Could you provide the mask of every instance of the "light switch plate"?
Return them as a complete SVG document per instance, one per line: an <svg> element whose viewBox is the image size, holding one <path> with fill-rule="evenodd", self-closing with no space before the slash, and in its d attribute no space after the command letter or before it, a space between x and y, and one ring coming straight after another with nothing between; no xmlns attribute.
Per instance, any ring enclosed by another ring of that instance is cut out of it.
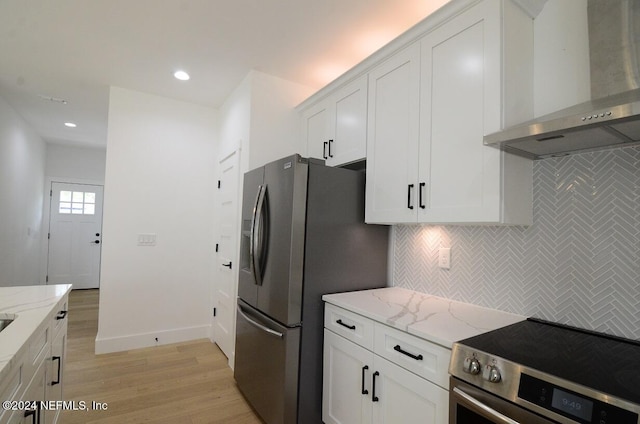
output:
<svg viewBox="0 0 640 424"><path fill-rule="evenodd" d="M148 234L138 234L138 241L137 245L140 246L155 246L156 244L156 234L150 234L146 233Z"/></svg>

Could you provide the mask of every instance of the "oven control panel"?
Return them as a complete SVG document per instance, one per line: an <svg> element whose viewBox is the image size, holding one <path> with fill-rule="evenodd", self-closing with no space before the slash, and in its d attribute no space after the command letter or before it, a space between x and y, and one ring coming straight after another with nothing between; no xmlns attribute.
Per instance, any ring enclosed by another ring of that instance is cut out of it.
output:
<svg viewBox="0 0 640 424"><path fill-rule="evenodd" d="M545 409L581 423L590 424L638 424L638 414L632 412L550 383L523 373L520 377L520 383L518 393L518 397Z"/></svg>
<svg viewBox="0 0 640 424"><path fill-rule="evenodd" d="M517 392L518 382L514 378L517 374L514 364L501 358L458 344L454 344L452 354L449 371L450 374L462 380L508 399L514 399Z"/></svg>
<svg viewBox="0 0 640 424"><path fill-rule="evenodd" d="M449 373L454 377L504 399L512 402L560 423L597 424L640 424L640 408L621 399L610 396L586 395L589 391L583 387L484 352L461 344L453 344Z"/></svg>

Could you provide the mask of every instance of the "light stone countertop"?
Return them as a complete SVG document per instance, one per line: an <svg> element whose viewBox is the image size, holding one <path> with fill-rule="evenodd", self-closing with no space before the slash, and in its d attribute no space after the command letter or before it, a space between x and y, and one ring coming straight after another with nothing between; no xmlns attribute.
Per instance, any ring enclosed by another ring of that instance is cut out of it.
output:
<svg viewBox="0 0 640 424"><path fill-rule="evenodd" d="M385 288L325 295L321 298L326 302L335 305L448 348L451 348L454 342L518 322L525 320L524 316L492 309L418 292L396 287Z"/></svg>
<svg viewBox="0 0 640 424"><path fill-rule="evenodd" d="M52 285L28 286L0 287L0 319L13 318L13 322L0 332L0 383L4 380L12 368L14 360L21 351L28 348L29 339L40 327L50 324L49 319L59 301L72 289L70 284Z"/></svg>

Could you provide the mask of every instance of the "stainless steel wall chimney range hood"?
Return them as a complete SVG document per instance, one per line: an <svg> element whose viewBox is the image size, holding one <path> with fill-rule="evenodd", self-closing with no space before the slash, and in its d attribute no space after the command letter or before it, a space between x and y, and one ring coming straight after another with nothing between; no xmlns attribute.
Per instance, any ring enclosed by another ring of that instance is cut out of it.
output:
<svg viewBox="0 0 640 424"><path fill-rule="evenodd" d="M521 156L538 159L632 144L640 142L640 0L588 0L588 23L591 83L591 100L484 137L484 144L494 146Z"/></svg>

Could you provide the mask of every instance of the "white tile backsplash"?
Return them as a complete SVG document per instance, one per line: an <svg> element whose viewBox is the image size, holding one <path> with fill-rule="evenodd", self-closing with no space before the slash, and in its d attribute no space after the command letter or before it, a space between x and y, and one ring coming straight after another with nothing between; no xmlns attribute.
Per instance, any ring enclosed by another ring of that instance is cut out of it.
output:
<svg viewBox="0 0 640 424"><path fill-rule="evenodd" d="M393 285L528 316L533 316L640 340L640 146L542 160L534 163L533 225L528 227L466 226L419 226L399 225L394 227ZM438 251L439 247L451 247L451 269L438 268Z"/></svg>

